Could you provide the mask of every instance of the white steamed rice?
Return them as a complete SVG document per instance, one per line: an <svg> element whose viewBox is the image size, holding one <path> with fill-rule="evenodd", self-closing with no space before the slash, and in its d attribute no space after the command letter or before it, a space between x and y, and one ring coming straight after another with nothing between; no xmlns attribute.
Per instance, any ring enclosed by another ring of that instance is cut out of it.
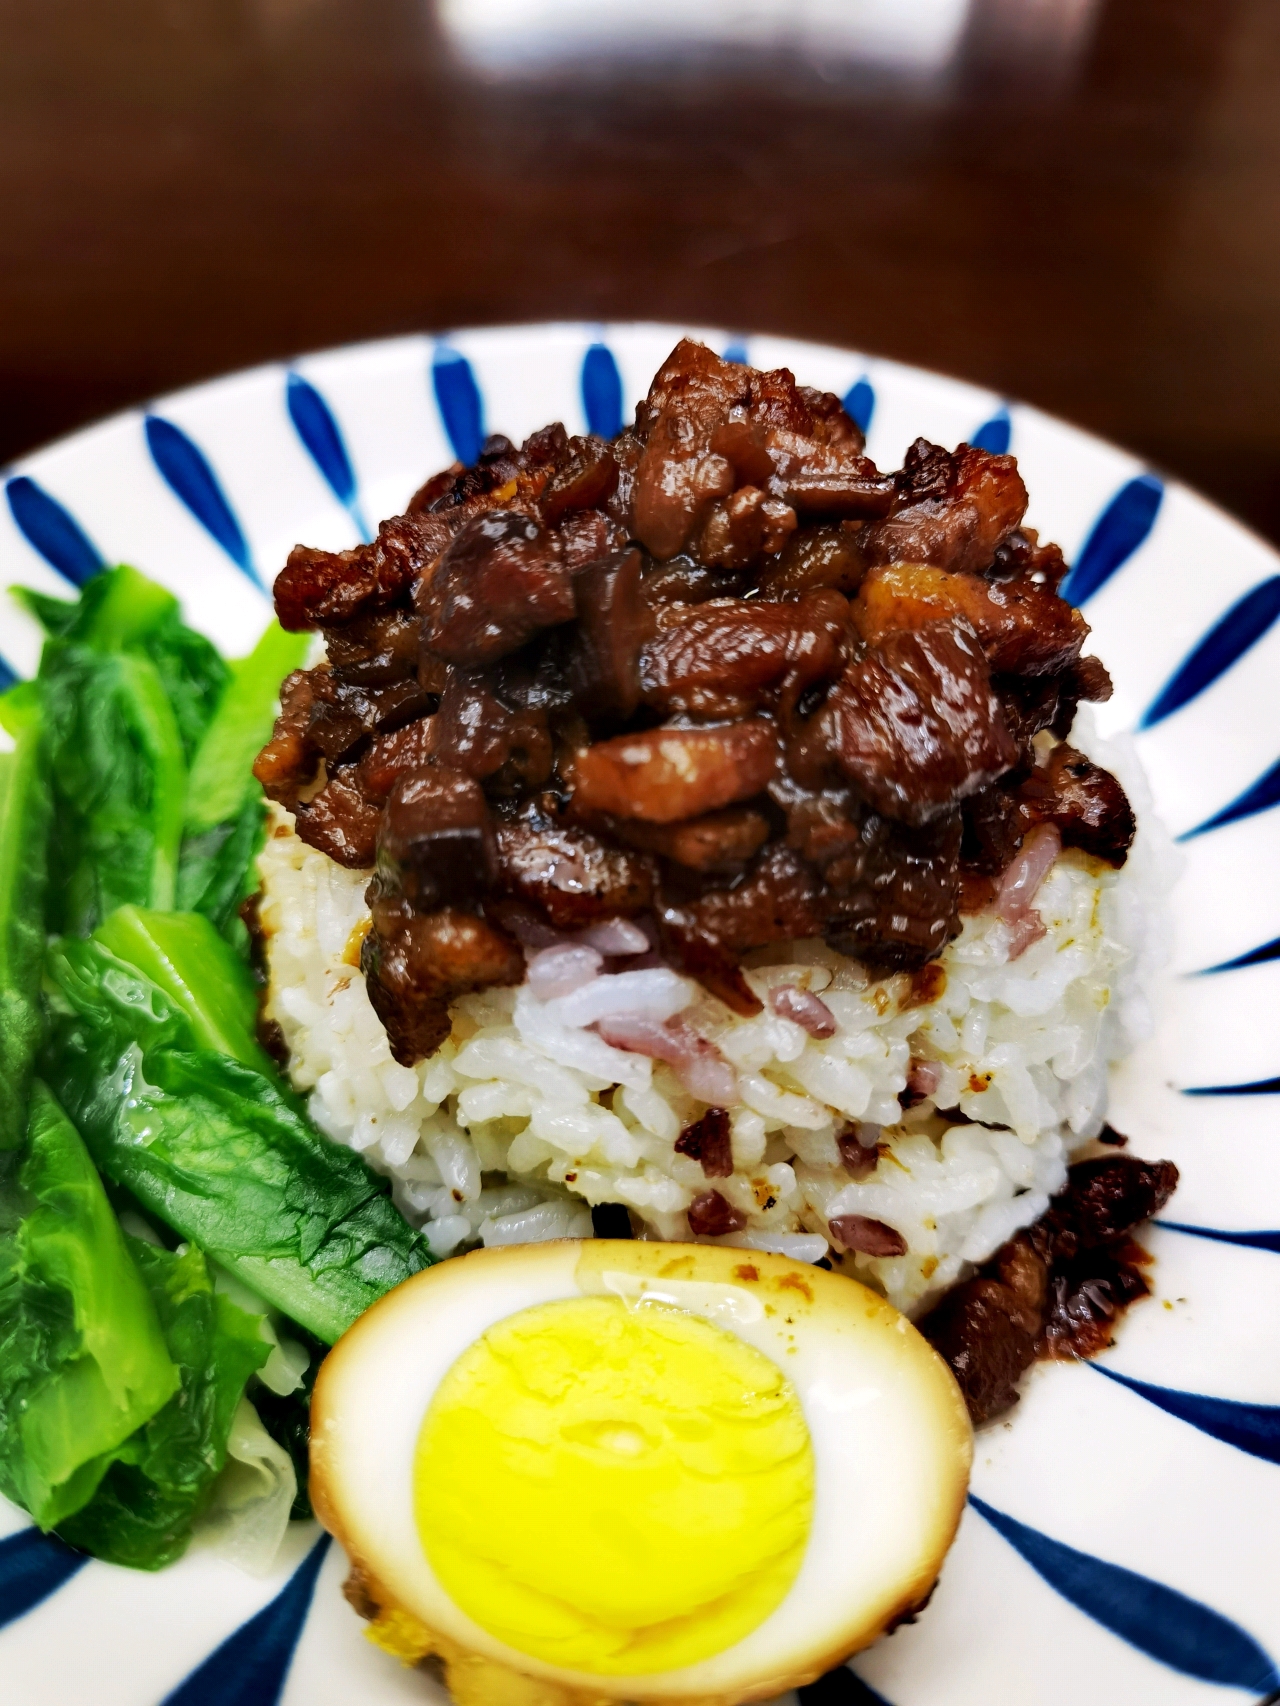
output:
<svg viewBox="0 0 1280 1706"><path fill-rule="evenodd" d="M688 1239L687 1205L709 1185L698 1162L673 1149L681 1129L703 1112L667 1066L610 1047L589 1026L608 1012L680 1013L737 1067L742 1101L731 1110L734 1175L713 1185L748 1218L745 1229L721 1241L813 1261L828 1255L827 1220L855 1212L896 1228L909 1247L901 1258L844 1257L839 1265L881 1289L898 1307L914 1310L1043 1213L1071 1158L1095 1138L1105 1119L1107 1067L1148 1028L1144 990L1162 955L1159 923L1172 868L1168 840L1151 821L1143 778L1130 751L1099 743L1082 717L1072 740L1122 777L1142 826L1127 865L1116 873L1070 851L1059 858L1035 900L1048 933L1010 963L1010 928L990 915L970 918L942 958L946 987L932 1004L905 1008L912 984L905 976L876 980L820 942L797 942L749 956L748 980L759 994L786 982L818 992L839 1025L824 1041L770 1012L739 1018L689 980L663 968L604 976L567 997L539 1002L528 988L490 990L455 1002L453 1034L432 1058L410 1069L394 1062L358 969L368 873L347 871L302 843L279 810L260 861L270 983L266 1014L280 1023L290 1052L290 1074L320 1128L390 1177L395 1201L439 1257L473 1246L592 1235L591 1204L625 1203L654 1238ZM854 1183L840 1166L835 1134L851 1119L876 1127L888 1149L870 1175ZM904 1114L899 1102L913 1057L938 1063L937 1093ZM935 1110L957 1107L980 1124L946 1126Z"/></svg>

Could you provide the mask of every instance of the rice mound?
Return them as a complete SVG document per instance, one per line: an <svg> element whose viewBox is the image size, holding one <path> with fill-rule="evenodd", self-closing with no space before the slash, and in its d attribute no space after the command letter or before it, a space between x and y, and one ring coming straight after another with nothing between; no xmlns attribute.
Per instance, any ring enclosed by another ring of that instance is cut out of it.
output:
<svg viewBox="0 0 1280 1706"><path fill-rule="evenodd" d="M1150 1028L1144 992L1168 934L1159 928L1173 863L1167 838L1151 818L1143 777L1129 748L1098 741L1082 715L1071 740L1120 776L1139 815L1140 832L1121 872L1070 850L1059 857L1035 899L1047 934L1010 962L1010 928L990 914L970 918L940 959L946 986L919 1005L920 983L903 974L877 980L820 941L791 942L747 956L746 979L767 1004L759 1017L739 1018L690 980L662 967L603 976L570 995L539 1002L528 987L487 990L454 1003L452 1035L432 1057L410 1069L394 1062L358 968L369 873L342 868L298 839L289 813L277 806L259 864L269 981L265 1015L283 1028L291 1077L320 1129L390 1177L394 1201L441 1258L468 1247L593 1235L590 1204L625 1203L653 1238L688 1240L687 1205L710 1184L747 1218L744 1230L713 1241L835 1263L913 1313L1040 1215L1064 1181L1068 1161L1096 1137L1105 1119L1107 1066ZM682 1129L704 1112L667 1066L611 1047L589 1026L608 1013L642 1010L663 1018L676 1014L716 1044L737 1070L741 1101L730 1110L734 1174L708 1181L699 1162L673 1148ZM884 1221L907 1241L900 1257L841 1256L828 1244L827 1220L852 1213ZM789 983L819 994L838 1022L835 1034L821 1041L767 1008L769 988ZM841 1165L835 1135L852 1119L883 1146L873 1172L854 1182ZM913 1060L936 1063L937 1090L904 1113L900 1101ZM949 1124L937 1111L958 1109L976 1124Z"/></svg>

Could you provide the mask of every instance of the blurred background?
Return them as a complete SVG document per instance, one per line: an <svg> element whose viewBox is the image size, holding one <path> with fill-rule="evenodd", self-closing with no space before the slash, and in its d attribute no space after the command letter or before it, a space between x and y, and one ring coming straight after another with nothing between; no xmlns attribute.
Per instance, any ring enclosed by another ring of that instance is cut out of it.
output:
<svg viewBox="0 0 1280 1706"><path fill-rule="evenodd" d="M1280 539L1280 4L1271 0L0 0L0 461L120 406L230 368L355 338L524 319L665 318L816 338L948 371L1080 422L1193 483L1274 539Z"/></svg>

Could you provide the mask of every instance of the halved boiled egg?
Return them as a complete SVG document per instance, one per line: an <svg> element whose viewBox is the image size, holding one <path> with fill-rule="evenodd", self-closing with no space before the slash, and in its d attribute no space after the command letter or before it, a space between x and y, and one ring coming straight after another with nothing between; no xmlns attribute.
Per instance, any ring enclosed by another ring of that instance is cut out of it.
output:
<svg viewBox="0 0 1280 1706"><path fill-rule="evenodd" d="M317 1380L312 1412L311 1489L316 1512L349 1552L373 1638L410 1663L435 1654L460 1706L574 1706L618 1700L746 1702L810 1681L868 1643L927 1596L960 1520L973 1448L968 1414L949 1370L904 1317L856 1281L783 1258L724 1247L597 1240L495 1248L444 1262L403 1283L365 1314L330 1353Z"/></svg>

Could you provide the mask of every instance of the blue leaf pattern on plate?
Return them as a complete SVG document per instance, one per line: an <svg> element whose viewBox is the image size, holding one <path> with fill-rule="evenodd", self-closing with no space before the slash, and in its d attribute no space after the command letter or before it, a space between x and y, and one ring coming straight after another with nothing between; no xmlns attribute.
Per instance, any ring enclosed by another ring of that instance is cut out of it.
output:
<svg viewBox="0 0 1280 1706"><path fill-rule="evenodd" d="M607 439L613 438L621 431L623 422L623 392L621 376L613 353L603 342L594 342L585 351L580 378L582 401L589 432Z"/></svg>
<svg viewBox="0 0 1280 1706"><path fill-rule="evenodd" d="M1246 1631L1206 1605L1149 1578L1071 1548L1006 1515L970 1493L969 1503L1003 1536L1052 1588L1095 1621L1159 1662L1207 1682L1264 1692L1280 1685L1280 1674L1271 1658Z"/></svg>
<svg viewBox="0 0 1280 1706"><path fill-rule="evenodd" d="M883 1696L873 1689L846 1665L830 1671L811 1684L796 1690L801 1706L890 1706Z"/></svg>
<svg viewBox="0 0 1280 1706"><path fill-rule="evenodd" d="M1280 1094L1280 1076L1235 1085L1201 1086L1184 1087L1182 1093L1189 1096L1243 1096Z"/></svg>
<svg viewBox="0 0 1280 1706"><path fill-rule="evenodd" d="M1280 761L1277 761L1263 776L1235 800L1199 825L1181 834L1177 839L1184 842L1212 830L1257 814L1270 809L1280 802Z"/></svg>
<svg viewBox="0 0 1280 1706"><path fill-rule="evenodd" d="M4 658L0 656L0 693L7 691L18 682L21 678L9 663Z"/></svg>
<svg viewBox="0 0 1280 1706"><path fill-rule="evenodd" d="M1090 1365L1095 1372L1129 1389L1166 1413L1229 1445L1256 1457L1280 1464L1280 1407L1221 1399L1208 1395L1170 1389L1140 1381L1095 1363Z"/></svg>
<svg viewBox="0 0 1280 1706"><path fill-rule="evenodd" d="M1239 969L1280 959L1280 938L1277 938L1254 949L1219 964L1205 968L1201 971L1189 975L1207 975Z"/></svg>
<svg viewBox="0 0 1280 1706"><path fill-rule="evenodd" d="M845 410L856 423L865 436L869 430L874 413L876 401L875 391L867 377L862 377L851 387L842 400Z"/></svg>
<svg viewBox="0 0 1280 1706"><path fill-rule="evenodd" d="M1061 595L1078 606L1082 605L1118 571L1147 539L1155 523L1163 497L1163 484L1155 475L1145 474L1131 480L1114 495L1095 523L1075 563L1060 587Z"/></svg>
<svg viewBox="0 0 1280 1706"><path fill-rule="evenodd" d="M277 1706L313 1596L316 1580L330 1541L323 1535L276 1598L230 1636L165 1699L164 1706Z"/></svg>
<svg viewBox="0 0 1280 1706"><path fill-rule="evenodd" d="M746 366L749 362L748 346L744 340L733 340L724 348L723 359L727 362Z"/></svg>
<svg viewBox="0 0 1280 1706"><path fill-rule="evenodd" d="M75 586L80 587L105 566L102 556L71 513L30 477L19 475L6 481L6 494L13 519L26 540L52 568Z"/></svg>
<svg viewBox="0 0 1280 1706"><path fill-rule="evenodd" d="M432 380L436 401L456 459L469 468L477 461L484 441L484 420L483 401L470 362L460 353L441 343L436 349L432 366Z"/></svg>
<svg viewBox="0 0 1280 1706"><path fill-rule="evenodd" d="M0 1628L20 1617L62 1586L89 1561L86 1556L73 1550L54 1537L30 1527L0 1542Z"/></svg>
<svg viewBox="0 0 1280 1706"><path fill-rule="evenodd" d="M974 446L995 455L1008 453L1012 432L1012 421L1007 407L1002 407L998 412L976 429L969 442Z"/></svg>
<svg viewBox="0 0 1280 1706"><path fill-rule="evenodd" d="M145 437L155 465L170 489L233 561L261 590L266 591L255 567L241 527L212 467L202 451L183 430L163 417L148 415L145 419Z"/></svg>
<svg viewBox="0 0 1280 1706"><path fill-rule="evenodd" d="M1261 583L1237 601L1199 642L1155 698L1137 726L1141 729L1151 728L1202 693L1225 673L1254 645L1265 636L1280 615L1280 574Z"/></svg>
<svg viewBox="0 0 1280 1706"><path fill-rule="evenodd" d="M1229 1232L1218 1229L1157 1219L1153 1224L1167 1230L1172 1230L1183 1234L1236 1245L1243 1247L1261 1249L1280 1255L1280 1231L1257 1231Z"/></svg>
<svg viewBox="0 0 1280 1706"><path fill-rule="evenodd" d="M286 398L289 415L298 435L338 500L348 511L362 539L367 542L371 537L358 500L356 479L341 431L323 395L301 375L291 372L287 377Z"/></svg>

